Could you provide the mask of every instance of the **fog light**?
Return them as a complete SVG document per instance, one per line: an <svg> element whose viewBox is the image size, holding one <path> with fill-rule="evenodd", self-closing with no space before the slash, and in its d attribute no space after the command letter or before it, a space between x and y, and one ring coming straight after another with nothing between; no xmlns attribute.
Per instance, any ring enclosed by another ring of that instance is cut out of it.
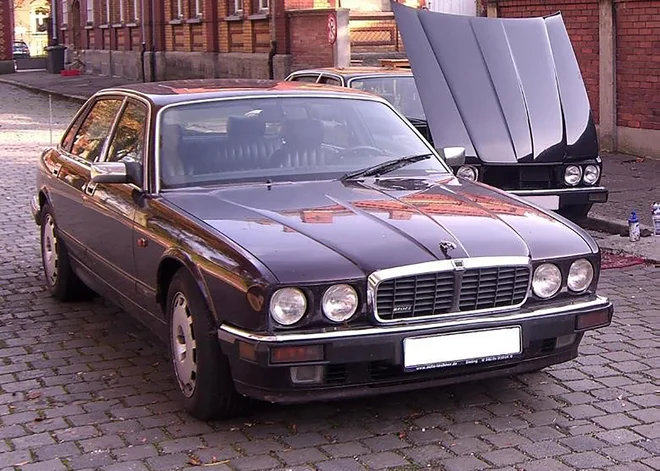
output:
<svg viewBox="0 0 660 471"><path fill-rule="evenodd" d="M297 384L312 384L321 383L323 379L324 368L323 365L318 365L314 366L306 366L290 367L290 375L292 383Z"/></svg>
<svg viewBox="0 0 660 471"><path fill-rule="evenodd" d="M324 351L322 345L314 345L310 346L284 347L275 347L271 349L271 363L293 363L317 361L322 361L324 358Z"/></svg>
<svg viewBox="0 0 660 471"><path fill-rule="evenodd" d="M463 166L459 168L457 172L457 176L464 178L471 181L476 181L478 178L478 172L477 168L470 166Z"/></svg>
<svg viewBox="0 0 660 471"><path fill-rule="evenodd" d="M607 310L598 311L586 314L578 315L576 319L576 329L579 330L591 329L608 325L610 322L609 314Z"/></svg>
<svg viewBox="0 0 660 471"><path fill-rule="evenodd" d="M240 358L251 361L256 361L257 359L255 345L244 342L239 341L239 354Z"/></svg>
<svg viewBox="0 0 660 471"><path fill-rule="evenodd" d="M555 347L557 349L565 347L574 344L577 336L576 334L568 334L570 335L566 335L557 337Z"/></svg>

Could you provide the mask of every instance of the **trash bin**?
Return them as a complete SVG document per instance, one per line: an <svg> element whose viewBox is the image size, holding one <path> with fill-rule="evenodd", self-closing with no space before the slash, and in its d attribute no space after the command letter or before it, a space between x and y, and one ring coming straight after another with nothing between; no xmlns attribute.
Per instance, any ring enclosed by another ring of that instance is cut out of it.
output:
<svg viewBox="0 0 660 471"><path fill-rule="evenodd" d="M66 46L62 45L54 45L52 46L47 46L45 49L47 53L46 68L48 73L59 74L64 68L65 54Z"/></svg>

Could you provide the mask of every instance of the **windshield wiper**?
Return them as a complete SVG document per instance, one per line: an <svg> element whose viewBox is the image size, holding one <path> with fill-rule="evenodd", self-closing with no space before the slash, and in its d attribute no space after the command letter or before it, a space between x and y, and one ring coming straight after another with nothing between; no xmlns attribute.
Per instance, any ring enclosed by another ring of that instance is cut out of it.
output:
<svg viewBox="0 0 660 471"><path fill-rule="evenodd" d="M393 171L419 161L428 159L432 157L432 154L429 153L423 154L408 156L383 162L354 172L347 173L340 178L343 181L360 177L377 176Z"/></svg>

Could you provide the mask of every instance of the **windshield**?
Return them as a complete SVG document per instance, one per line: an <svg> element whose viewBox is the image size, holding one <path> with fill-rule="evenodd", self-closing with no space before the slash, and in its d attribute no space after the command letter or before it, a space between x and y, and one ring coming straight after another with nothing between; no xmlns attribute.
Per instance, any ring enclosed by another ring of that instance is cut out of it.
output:
<svg viewBox="0 0 660 471"><path fill-rule="evenodd" d="M385 103L363 99L296 96L292 97L252 98L213 101L172 106L164 109L159 114L159 127L158 152L161 186L165 188L177 188L238 181L317 180L340 177L345 174L394 159L419 154L428 155L432 149ZM403 175L449 172L443 162L434 157L414 163L391 173Z"/></svg>
<svg viewBox="0 0 660 471"><path fill-rule="evenodd" d="M410 76L386 76L355 79L350 82L350 87L366 91L381 96L387 100L400 112L409 119L412 118L426 120L419 95L415 83L414 78L411 74Z"/></svg>

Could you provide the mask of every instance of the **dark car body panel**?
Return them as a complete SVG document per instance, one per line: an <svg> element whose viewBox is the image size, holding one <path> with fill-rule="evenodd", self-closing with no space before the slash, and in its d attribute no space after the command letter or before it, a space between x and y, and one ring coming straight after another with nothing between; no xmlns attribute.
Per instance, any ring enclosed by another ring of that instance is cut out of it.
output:
<svg viewBox="0 0 660 471"><path fill-rule="evenodd" d="M595 295L601 256L593 239L576 225L505 192L438 171L417 173L409 168L402 174L375 178L216 184L211 186L159 191L156 147L157 115L165 106L199 101L273 94L383 100L361 92L310 84L206 80L145 84L99 92L77 114L83 117L97 99L119 96L148 106L142 183L91 183L91 163L72 154L60 144L42 153L37 174L37 194L30 203L36 223L46 202L53 208L60 238L68 249L75 272L88 286L125 309L164 339L170 334L164 308L168 282L178 268L190 272L212 315L222 351L228 356L238 391L255 397L281 402L335 398L422 387L525 371L574 358L583 333L576 326L577 316L594 311L605 315L608 325L612 314L612 303ZM422 318L390 325L376 317L368 278L380 270L456 261L522 258L527 269L549 260L558 265L565 276L574 257L586 257L597 272L587 292L576 294L565 292L544 303L527 292L522 303L490 311L453 312L427 322ZM401 369L403 339L413 336L512 326L521 326L524 355L474 368L443 368L410 374ZM328 355L322 363L328 372L347 367L347 382L325 387L294 385L288 371L295 363L274 365L270 361L271 348L283 345L310 345L321 343ZM268 313L273 291L285 286L298 286L311 300L305 319L290 327L277 325ZM321 300L326 289L339 282L355 287L360 304L356 315L346 323L330 323L322 313ZM374 361L394 376L375 380L367 370ZM538 346L568 336L570 343L541 351ZM253 348L256 358L248 359L241 356L241 345Z"/></svg>
<svg viewBox="0 0 660 471"><path fill-rule="evenodd" d="M550 163L598 156L597 136L584 83L561 14L543 18L508 19L472 17L444 14L409 8L393 2L393 9L435 142L448 146L465 146L469 155L475 155L486 163Z"/></svg>

